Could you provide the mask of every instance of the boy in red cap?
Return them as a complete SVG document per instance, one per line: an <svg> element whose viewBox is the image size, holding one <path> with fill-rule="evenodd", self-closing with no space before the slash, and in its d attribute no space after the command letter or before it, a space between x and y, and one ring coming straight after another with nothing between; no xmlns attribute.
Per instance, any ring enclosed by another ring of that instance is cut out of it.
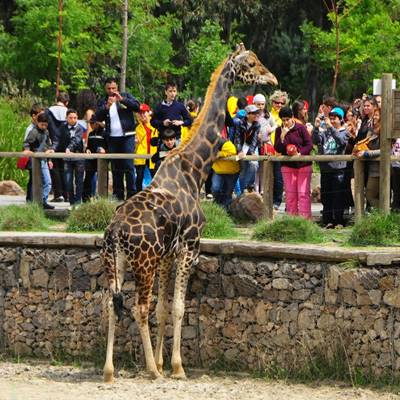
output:
<svg viewBox="0 0 400 400"><path fill-rule="evenodd" d="M150 121L151 118L150 113L150 108L147 104L141 103L137 116L138 124L136 128L136 147L135 154L146 154L151 155L155 154L157 150L157 146L152 145L152 138L158 138L158 130L151 126ZM155 175L155 164L149 159L135 159L134 161L136 172L136 192L143 190L143 180L146 167L148 168L152 177Z"/></svg>

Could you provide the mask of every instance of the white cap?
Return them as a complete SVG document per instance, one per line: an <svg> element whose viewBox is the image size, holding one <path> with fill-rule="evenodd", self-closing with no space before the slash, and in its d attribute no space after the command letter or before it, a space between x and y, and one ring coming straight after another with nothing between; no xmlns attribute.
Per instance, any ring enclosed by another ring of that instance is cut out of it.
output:
<svg viewBox="0 0 400 400"><path fill-rule="evenodd" d="M266 101L266 99L264 95L262 94L256 94L253 99L253 103L265 103Z"/></svg>

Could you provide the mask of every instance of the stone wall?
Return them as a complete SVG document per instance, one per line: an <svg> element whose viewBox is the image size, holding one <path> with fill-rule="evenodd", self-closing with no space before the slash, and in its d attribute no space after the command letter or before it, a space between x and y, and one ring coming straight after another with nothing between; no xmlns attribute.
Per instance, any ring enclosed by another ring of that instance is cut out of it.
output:
<svg viewBox="0 0 400 400"><path fill-rule="evenodd" d="M319 355L332 356L341 352L352 366L379 374L397 374L400 368L400 273L396 265L361 266L353 269L333 262L302 260L302 253L296 252L296 259L278 259L267 254L255 256L234 255L234 249L228 254L221 250L211 254L203 251L198 266L194 269L189 282L182 336L182 354L186 365L207 367L220 360L239 367L263 369L273 364L291 368L304 365ZM36 248L25 246L0 247L0 330L3 350L49 358L63 354L104 356L107 315L107 290L99 259L99 250L96 246L85 248ZM131 275L127 274L123 289L125 300L125 316L117 327L115 355L123 357L129 356L142 361L142 352L140 339L130 311L133 302L134 286ZM166 354L170 354L172 329L168 324L166 346ZM155 331L155 317L153 312L150 327Z"/></svg>

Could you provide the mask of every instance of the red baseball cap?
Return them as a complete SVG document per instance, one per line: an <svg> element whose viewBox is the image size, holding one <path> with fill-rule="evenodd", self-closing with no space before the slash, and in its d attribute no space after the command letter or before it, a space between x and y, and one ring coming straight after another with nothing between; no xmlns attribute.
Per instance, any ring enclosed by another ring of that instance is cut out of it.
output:
<svg viewBox="0 0 400 400"><path fill-rule="evenodd" d="M140 110L138 111L142 112L146 112L150 111L150 109L149 105L148 105L144 103L143 103L141 104L140 105Z"/></svg>

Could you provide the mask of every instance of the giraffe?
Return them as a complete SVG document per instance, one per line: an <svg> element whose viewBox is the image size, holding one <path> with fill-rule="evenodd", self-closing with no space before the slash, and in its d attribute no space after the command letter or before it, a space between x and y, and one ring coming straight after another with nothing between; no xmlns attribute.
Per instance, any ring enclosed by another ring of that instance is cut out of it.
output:
<svg viewBox="0 0 400 400"><path fill-rule="evenodd" d="M121 291L125 271L133 271L135 279L135 293L133 314L141 335L147 370L154 379L162 376L163 366L163 342L168 311L167 307L168 295L167 291L168 283L173 264L176 268L172 308L173 326L172 373L171 378L185 378L180 352L181 342L181 330L186 290L191 266L195 264L199 255L200 237L205 220L200 204L200 190L207 177L212 164L217 157L219 136L224 124L227 95L236 78L247 84L278 84L275 76L262 64L254 53L245 49L241 43L237 48L213 73L202 110L192 126L189 139L171 152L161 165L150 185L145 189L127 200L118 208L105 232L101 257L109 283L110 292L108 333L106 359L103 372L105 382L113 382L113 352L114 334L116 319L122 316L122 296ZM155 353L151 343L148 319L152 290L157 271L159 283L156 316L158 328Z"/></svg>

